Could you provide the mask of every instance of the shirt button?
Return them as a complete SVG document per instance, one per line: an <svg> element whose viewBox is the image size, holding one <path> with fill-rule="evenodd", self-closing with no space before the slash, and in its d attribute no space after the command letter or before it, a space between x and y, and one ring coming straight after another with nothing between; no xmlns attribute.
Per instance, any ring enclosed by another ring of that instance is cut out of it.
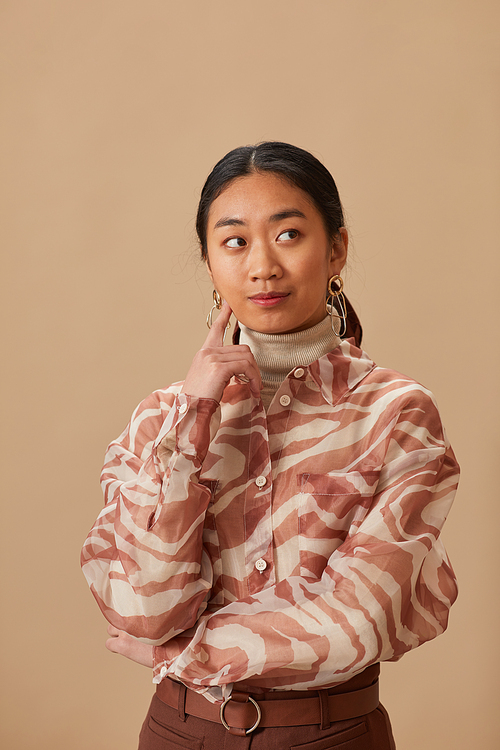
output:
<svg viewBox="0 0 500 750"><path fill-rule="evenodd" d="M188 407L186 403L184 403L179 406L178 411L180 414L184 414L187 411Z"/></svg>
<svg viewBox="0 0 500 750"><path fill-rule="evenodd" d="M304 369L300 368L297 368L294 373L294 376L297 378L301 378L304 374Z"/></svg>
<svg viewBox="0 0 500 750"><path fill-rule="evenodd" d="M267 567L267 563L264 559L260 558L255 563L255 567L259 572L263 572Z"/></svg>
<svg viewBox="0 0 500 750"><path fill-rule="evenodd" d="M283 406L287 406L290 404L291 400L290 396L286 395L284 395L280 397L280 404Z"/></svg>
<svg viewBox="0 0 500 750"><path fill-rule="evenodd" d="M262 487L266 484L266 480L267 481L265 476L260 476L256 478L255 482L258 487Z"/></svg>
<svg viewBox="0 0 500 750"><path fill-rule="evenodd" d="M167 674L167 668L164 666L163 666L160 671L160 675L161 679L165 678L165 677Z"/></svg>

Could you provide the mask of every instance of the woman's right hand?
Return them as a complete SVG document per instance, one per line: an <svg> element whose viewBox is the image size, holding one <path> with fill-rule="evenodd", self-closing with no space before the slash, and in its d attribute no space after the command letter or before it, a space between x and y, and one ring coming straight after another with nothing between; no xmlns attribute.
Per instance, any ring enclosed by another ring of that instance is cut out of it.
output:
<svg viewBox="0 0 500 750"><path fill-rule="evenodd" d="M249 346L243 345L233 345L223 346L224 331L229 321L232 311L227 302L224 302L221 311L211 328L205 342L194 358L185 380L182 392L200 398L209 398L220 402L224 390L231 377L235 375L245 377L254 396L259 398L262 383L259 370Z"/></svg>
<svg viewBox="0 0 500 750"><path fill-rule="evenodd" d="M107 649L113 652L124 656L144 666L152 668L154 666L153 657L153 646L144 643L132 636L110 624L106 630L111 637L105 643Z"/></svg>

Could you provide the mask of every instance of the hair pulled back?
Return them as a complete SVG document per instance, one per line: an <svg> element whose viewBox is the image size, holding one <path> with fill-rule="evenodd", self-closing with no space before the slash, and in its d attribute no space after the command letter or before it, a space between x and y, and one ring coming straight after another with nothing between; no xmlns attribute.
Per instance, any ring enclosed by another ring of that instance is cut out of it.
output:
<svg viewBox="0 0 500 750"><path fill-rule="evenodd" d="M308 152L298 147L278 141L268 141L252 146L245 146L234 149L227 154L217 163L208 177L202 190L197 214L196 227L202 258L207 261L207 226L210 209L213 202L233 180L256 172L273 173L285 179L308 195L322 217L328 238L332 241L338 234L340 228L344 226L344 216L337 188L332 176L320 161Z"/></svg>

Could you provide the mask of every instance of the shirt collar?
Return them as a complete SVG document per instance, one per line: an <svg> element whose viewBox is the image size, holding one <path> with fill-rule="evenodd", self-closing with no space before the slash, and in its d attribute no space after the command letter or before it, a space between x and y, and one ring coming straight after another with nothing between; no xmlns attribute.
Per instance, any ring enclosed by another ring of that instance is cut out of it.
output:
<svg viewBox="0 0 500 750"><path fill-rule="evenodd" d="M355 345L354 338L344 340L338 347L309 365L307 369L311 377L318 385L324 398L332 405L336 404L346 393L354 388L375 368L375 364L366 353Z"/></svg>
<svg viewBox="0 0 500 750"><path fill-rule="evenodd" d="M376 366L369 356L361 349L355 345L355 338L348 338L328 353L304 368L308 371L310 376L317 384L323 396L328 403L334 405L349 391L355 388ZM239 343L240 328L237 322L233 337L233 344Z"/></svg>

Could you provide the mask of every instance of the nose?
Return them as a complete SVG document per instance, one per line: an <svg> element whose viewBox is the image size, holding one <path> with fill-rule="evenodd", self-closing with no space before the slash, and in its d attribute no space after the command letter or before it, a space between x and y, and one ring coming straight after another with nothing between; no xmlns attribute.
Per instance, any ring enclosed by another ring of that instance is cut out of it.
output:
<svg viewBox="0 0 500 750"><path fill-rule="evenodd" d="M252 280L267 280L273 278L280 278L284 273L276 253L273 247L266 242L261 241L253 243L249 259L249 275Z"/></svg>

